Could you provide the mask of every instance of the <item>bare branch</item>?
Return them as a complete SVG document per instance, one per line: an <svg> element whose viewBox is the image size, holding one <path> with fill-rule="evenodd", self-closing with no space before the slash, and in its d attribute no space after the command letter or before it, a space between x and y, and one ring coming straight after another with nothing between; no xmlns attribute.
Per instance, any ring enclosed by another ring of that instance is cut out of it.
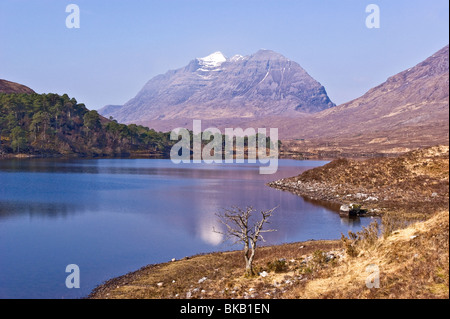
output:
<svg viewBox="0 0 450 319"><path fill-rule="evenodd" d="M224 236L224 242L232 238L236 238L234 244L241 242L244 244L244 255L246 263L246 270L247 274L253 274L252 264L255 253L257 242L260 241L266 242L261 233L266 233L276 231L275 229L264 230L263 228L265 224L269 224L268 220L278 206L266 211L260 211L261 216L260 220L250 225L250 219L254 210L252 206L246 207L246 209L242 209L238 207L234 206L229 209L225 209L220 213L216 214L220 223L225 227L226 231L218 231L213 228L213 231Z"/></svg>

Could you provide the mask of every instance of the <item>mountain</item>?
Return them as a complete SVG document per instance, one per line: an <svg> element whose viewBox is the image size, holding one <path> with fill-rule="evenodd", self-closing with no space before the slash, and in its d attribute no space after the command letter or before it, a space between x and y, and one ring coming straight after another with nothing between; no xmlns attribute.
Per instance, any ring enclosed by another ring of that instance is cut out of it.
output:
<svg viewBox="0 0 450 319"><path fill-rule="evenodd" d="M388 150L402 149L406 151L411 148L418 147L432 146L438 144L449 145L449 47L448 45L415 66L388 78L385 82L373 88L359 98L327 110L299 119L285 119L277 121L272 121L272 125L280 125L282 139L305 139L306 143L295 142L299 148L310 147L318 148L323 147L333 148L352 147L355 152L359 148L365 151L377 148ZM307 146L309 141L311 145Z"/></svg>
<svg viewBox="0 0 450 319"><path fill-rule="evenodd" d="M123 106L121 105L107 105L102 108L102 113L107 114L112 114L117 111Z"/></svg>
<svg viewBox="0 0 450 319"><path fill-rule="evenodd" d="M330 100L323 86L315 80L298 64L273 51L267 50L261 50L250 56L236 55L228 59L220 52L216 52L206 57L194 59L185 67L162 74L151 79L134 98L121 107L111 106L104 107L99 112L106 117L112 116L117 120L127 123L143 123L155 127L162 121L173 123L179 120L194 119L208 120L217 119L255 118L276 115L291 116L318 112L335 106ZM176 128L169 125L166 129Z"/></svg>
<svg viewBox="0 0 450 319"><path fill-rule="evenodd" d="M0 93L8 93L8 94L12 93L16 93L20 94L23 93L27 94L31 94L35 93L33 90L23 85L5 80L0 79Z"/></svg>

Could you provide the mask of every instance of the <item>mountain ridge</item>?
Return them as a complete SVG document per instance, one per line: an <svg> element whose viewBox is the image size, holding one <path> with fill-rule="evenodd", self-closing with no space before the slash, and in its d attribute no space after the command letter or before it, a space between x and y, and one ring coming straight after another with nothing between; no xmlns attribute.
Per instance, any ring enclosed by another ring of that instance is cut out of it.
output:
<svg viewBox="0 0 450 319"><path fill-rule="evenodd" d="M106 117L112 116L122 122L151 123L161 120L170 120L190 118L206 119L240 118L251 118L261 116L286 114L291 115L298 115L316 112L336 106L329 98L324 87L314 79L297 63L288 59L282 55L270 50L260 50L253 54L246 56L236 55L227 59L222 53L216 52L204 58L197 58L190 61L187 66L158 75L149 80L135 97L126 103L122 108L111 111L106 107L98 111Z"/></svg>
<svg viewBox="0 0 450 319"><path fill-rule="evenodd" d="M271 123L280 126L280 135L282 139L291 140L287 147L294 151L311 152L314 148L316 153L322 151L340 153L345 152L352 154L365 152L374 153L403 153L415 148L433 146L438 144L449 145L449 46L447 45L423 61L408 69L391 76L384 82L369 90L360 97L335 107L298 120L284 119L273 119ZM251 125L262 125L260 121Z"/></svg>

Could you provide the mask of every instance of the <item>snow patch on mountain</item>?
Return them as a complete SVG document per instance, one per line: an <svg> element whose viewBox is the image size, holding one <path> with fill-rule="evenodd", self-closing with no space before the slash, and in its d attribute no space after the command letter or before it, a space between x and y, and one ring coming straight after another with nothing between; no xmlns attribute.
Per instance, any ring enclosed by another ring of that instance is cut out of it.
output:
<svg viewBox="0 0 450 319"><path fill-rule="evenodd" d="M221 64L227 61L227 58L219 51L217 51L203 58L197 58L198 61L202 68L207 69L213 69L221 66Z"/></svg>

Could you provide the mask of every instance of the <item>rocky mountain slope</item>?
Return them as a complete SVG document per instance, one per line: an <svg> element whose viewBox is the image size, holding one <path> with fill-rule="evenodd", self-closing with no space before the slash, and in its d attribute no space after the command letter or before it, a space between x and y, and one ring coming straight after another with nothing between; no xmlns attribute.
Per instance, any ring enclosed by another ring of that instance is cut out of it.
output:
<svg viewBox="0 0 450 319"><path fill-rule="evenodd" d="M311 137L317 137L355 134L378 130L382 131L396 129L401 127L440 123L444 120L448 126L449 98L449 47L447 46L417 65L391 77L385 82L370 90L361 97L332 109L317 114L306 122L310 125L303 126L301 135ZM322 130L319 131L312 127L312 122L320 124Z"/></svg>
<svg viewBox="0 0 450 319"><path fill-rule="evenodd" d="M217 119L236 119L262 117L274 115L279 116L291 116L317 112L335 106L330 100L323 86L315 80L298 64L273 51L267 50L261 50L250 56L243 56L237 55L227 59L220 51L203 58L193 59L186 67L159 75L150 80L137 95L122 107L108 106L99 111L106 117L112 116L117 120L128 123L143 123L159 129L163 128L171 130L176 127L177 120L196 119L206 120Z"/></svg>
<svg viewBox="0 0 450 319"><path fill-rule="evenodd" d="M449 47L446 46L424 61L411 68L391 77L385 82L370 90L362 96L345 104L299 119L273 118L270 122L273 127L279 127L280 138L292 141L284 144L292 151L319 153L326 150L328 154L334 153L338 154L387 153L402 153L414 148L431 146L439 144L449 145ZM265 122L253 122L253 126L263 125Z"/></svg>

